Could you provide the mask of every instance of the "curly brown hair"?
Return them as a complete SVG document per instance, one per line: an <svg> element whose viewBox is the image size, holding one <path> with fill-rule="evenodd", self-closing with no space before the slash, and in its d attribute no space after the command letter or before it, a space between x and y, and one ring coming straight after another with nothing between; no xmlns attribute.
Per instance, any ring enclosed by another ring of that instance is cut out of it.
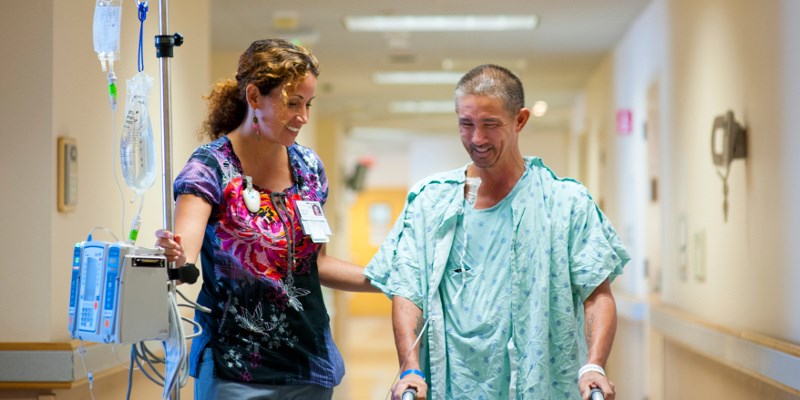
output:
<svg viewBox="0 0 800 400"><path fill-rule="evenodd" d="M214 140L236 129L242 122L247 114L246 88L250 84L254 84L262 95L267 95L274 89L285 83L288 87L301 80L309 73L319 77L319 65L317 59L306 49L282 39L267 39L254 41L240 57L235 80L229 79L217 83L209 95L205 97L208 103L208 116L200 130L200 134Z"/></svg>

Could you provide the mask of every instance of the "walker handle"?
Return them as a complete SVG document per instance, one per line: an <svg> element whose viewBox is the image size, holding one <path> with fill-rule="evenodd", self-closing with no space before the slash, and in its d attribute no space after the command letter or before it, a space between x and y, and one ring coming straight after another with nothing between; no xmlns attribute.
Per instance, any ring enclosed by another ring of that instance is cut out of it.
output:
<svg viewBox="0 0 800 400"><path fill-rule="evenodd" d="M401 397L401 400L415 400L417 392L414 388L407 388L403 393Z"/></svg>
<svg viewBox="0 0 800 400"><path fill-rule="evenodd" d="M590 400L604 400L604 396L602 390L598 388L592 388L590 394Z"/></svg>

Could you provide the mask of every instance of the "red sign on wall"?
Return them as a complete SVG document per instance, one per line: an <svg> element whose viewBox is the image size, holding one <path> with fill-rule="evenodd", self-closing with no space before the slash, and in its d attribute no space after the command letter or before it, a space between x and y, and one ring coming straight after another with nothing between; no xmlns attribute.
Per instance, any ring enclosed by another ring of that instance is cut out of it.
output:
<svg viewBox="0 0 800 400"><path fill-rule="evenodd" d="M632 115L632 111L629 109L621 109L617 111L617 133L620 135L628 135L632 133L633 126Z"/></svg>

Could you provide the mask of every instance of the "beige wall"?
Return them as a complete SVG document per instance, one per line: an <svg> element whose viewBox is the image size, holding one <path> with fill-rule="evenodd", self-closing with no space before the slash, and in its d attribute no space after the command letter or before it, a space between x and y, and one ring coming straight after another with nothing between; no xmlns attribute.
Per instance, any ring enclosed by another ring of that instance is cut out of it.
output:
<svg viewBox="0 0 800 400"><path fill-rule="evenodd" d="M606 209L635 257L614 290L652 306L660 303L681 310L707 324L733 332L753 332L793 343L800 343L800 314L796 314L798 275L793 253L798 237L792 222L798 218L789 201L796 194L797 168L786 168L797 163L788 148L797 148L796 122L790 116L798 106L796 68L800 47L789 44L800 9L793 1L721 0L655 0L619 43L610 60L599 67L587 88L588 134L597 135L607 163L600 163L599 186ZM647 325L647 319L627 320L624 315L610 367L621 382L619 399L773 398L798 398L778 392L773 386L744 375L670 341ZM748 159L733 161L729 179L729 211L727 223L722 217L723 185L710 159L710 134L714 117L730 109L748 129ZM654 145L660 157L660 217L648 214L647 142L641 128L647 116L647 92L654 84L659 88L660 140ZM644 238L649 225L663 225L659 264L664 268L659 293L648 285L643 261L647 257ZM623 138L614 133L614 116L620 107L634 110L634 134ZM679 220L686 219L686 258L680 257ZM641 365L648 365L644 387L630 384L641 379ZM750 359L750 368L759 364L754 357Z"/></svg>
<svg viewBox="0 0 800 400"><path fill-rule="evenodd" d="M795 172L781 169L782 149L793 134L791 126L782 124L785 115L800 105L784 103L781 93L793 89L782 84L783 57L781 43L791 39L782 35L781 16L789 1L709 1L700 4L690 1L672 1L669 8L669 17L673 22L671 67L674 81L670 103L673 135L670 147L676 148L668 161L681 167L673 177L675 211L686 213L689 237L704 231L707 239L707 277L704 281L692 278L684 281L673 274L665 276L664 300L717 323L800 342L800 330L789 328L787 321L800 318L799 314L789 312L791 294L797 283L785 280L793 267L780 238L787 232L786 217L792 213L785 201L788 181ZM727 224L722 216L723 186L710 161L709 138L713 117L729 109L748 127L748 160L733 162L728 180L730 209Z"/></svg>
<svg viewBox="0 0 800 400"><path fill-rule="evenodd" d="M51 304L50 297L54 284L50 273L53 238L51 234L56 195L55 186L55 135L52 131L53 115L54 56L53 52L54 32L54 3L48 0L0 3L0 33L5 39L0 44L3 62L0 77L0 120L3 124L2 135L4 144L0 161L0 183L4 189L0 214L4 226L0 231L0 249L4 255L4 266L0 270L0 302L3 306L0 312L7 323L0 327L0 341L27 340L48 340L51 336Z"/></svg>

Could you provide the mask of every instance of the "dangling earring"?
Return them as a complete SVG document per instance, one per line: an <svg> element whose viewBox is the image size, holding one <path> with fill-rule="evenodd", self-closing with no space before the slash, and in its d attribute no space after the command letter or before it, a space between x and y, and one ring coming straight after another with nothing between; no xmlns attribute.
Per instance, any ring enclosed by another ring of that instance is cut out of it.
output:
<svg viewBox="0 0 800 400"><path fill-rule="evenodd" d="M261 134L258 122L258 118L254 115L252 122L253 125L252 126L254 130L258 141L260 141L260 138Z"/></svg>

